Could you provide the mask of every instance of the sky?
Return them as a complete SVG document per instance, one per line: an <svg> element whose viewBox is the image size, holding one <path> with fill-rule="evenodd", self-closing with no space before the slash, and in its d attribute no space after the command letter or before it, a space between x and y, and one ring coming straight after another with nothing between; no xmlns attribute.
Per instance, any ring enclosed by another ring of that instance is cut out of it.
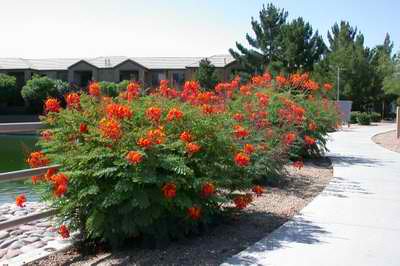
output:
<svg viewBox="0 0 400 266"><path fill-rule="evenodd" d="M251 33L251 17L257 18L262 5L271 2L289 11L289 20L301 16L326 38L327 32L334 23L341 20L347 20L364 34L366 46L372 47L382 42L387 31L395 43L395 51L400 50L400 29L398 21L400 0L332 0L328 1L318 0L276 0L272 1L250 0L0 0L0 57L38 58L116 56L206 56L228 53L228 49L234 47L236 41L245 43L245 33Z"/></svg>

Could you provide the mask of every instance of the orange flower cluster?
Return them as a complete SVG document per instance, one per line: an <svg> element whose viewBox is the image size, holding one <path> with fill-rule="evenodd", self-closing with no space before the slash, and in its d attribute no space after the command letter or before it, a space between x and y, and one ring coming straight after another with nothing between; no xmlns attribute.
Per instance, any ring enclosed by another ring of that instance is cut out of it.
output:
<svg viewBox="0 0 400 266"><path fill-rule="evenodd" d="M320 87L318 83L312 80L308 80L305 84L304 86L307 90L311 91L315 91L319 89Z"/></svg>
<svg viewBox="0 0 400 266"><path fill-rule="evenodd" d="M252 189L252 193L253 191L256 195L257 196L261 196L264 192L264 188L258 185L254 186Z"/></svg>
<svg viewBox="0 0 400 266"><path fill-rule="evenodd" d="M327 91L331 91L333 87L334 86L330 83L325 83L323 86L323 88Z"/></svg>
<svg viewBox="0 0 400 266"><path fill-rule="evenodd" d="M127 90L119 95L124 99L129 100L127 101L131 101L134 99L139 97L140 95L140 86L138 83L134 82L130 82L127 86Z"/></svg>
<svg viewBox="0 0 400 266"><path fill-rule="evenodd" d="M250 157L246 154L241 152L237 154L236 153L234 160L237 166L241 167L245 167L249 165L250 163Z"/></svg>
<svg viewBox="0 0 400 266"><path fill-rule="evenodd" d="M139 164L143 159L143 155L138 152L134 151L129 151L126 157L127 161L132 164L135 165Z"/></svg>
<svg viewBox="0 0 400 266"><path fill-rule="evenodd" d="M296 73L291 75L290 74L289 81L290 85L296 88L302 89L304 87L306 83L309 79L309 75L308 73L298 74L300 73Z"/></svg>
<svg viewBox="0 0 400 266"><path fill-rule="evenodd" d="M99 128L101 133L103 136L112 140L115 141L121 138L122 136L122 130L121 126L118 121L117 121L113 119L108 119L104 118L100 121L99 126Z"/></svg>
<svg viewBox="0 0 400 266"><path fill-rule="evenodd" d="M173 183L167 183L162 187L162 191L163 193L165 198L170 199L175 198L176 196L176 185Z"/></svg>
<svg viewBox="0 0 400 266"><path fill-rule="evenodd" d="M194 101L196 97L200 91L200 84L196 81L186 81L184 84L184 86L183 90L181 94L181 98L185 101Z"/></svg>
<svg viewBox="0 0 400 266"><path fill-rule="evenodd" d="M35 168L42 167L48 165L50 161L42 151L35 151L37 152L32 152L27 160L28 165L29 164L31 168Z"/></svg>
<svg viewBox="0 0 400 266"><path fill-rule="evenodd" d="M79 109L80 107L80 98L79 94L75 93L70 93L66 95L65 98L67 105L68 108L72 108Z"/></svg>
<svg viewBox="0 0 400 266"><path fill-rule="evenodd" d="M168 112L167 117L167 121L179 120L180 119L183 117L183 112L177 108L173 108Z"/></svg>
<svg viewBox="0 0 400 266"><path fill-rule="evenodd" d="M195 153L199 152L201 147L198 144L194 143L190 142L192 143L187 143L186 148L186 150L189 155L193 155Z"/></svg>
<svg viewBox="0 0 400 266"><path fill-rule="evenodd" d="M249 194L245 194L247 195L240 195L235 197L233 201L237 209L241 209L239 210L246 208L252 201L253 200L251 195Z"/></svg>
<svg viewBox="0 0 400 266"><path fill-rule="evenodd" d="M251 84L255 86L262 86L269 87L271 84L272 77L271 76L268 72L266 72L262 75L256 75L251 78Z"/></svg>
<svg viewBox="0 0 400 266"><path fill-rule="evenodd" d="M285 98L284 100L283 98L284 107L278 110L278 114L281 119L290 123L301 124L304 119L305 109L292 101Z"/></svg>
<svg viewBox="0 0 400 266"><path fill-rule="evenodd" d="M299 160L294 162L293 163L293 167L300 169L299 170L304 167L304 165L303 161Z"/></svg>
<svg viewBox="0 0 400 266"><path fill-rule="evenodd" d="M164 133L162 128L156 128L158 129L150 130L147 133L147 137L151 142L153 144L157 145L161 144L165 142L165 133Z"/></svg>
<svg viewBox="0 0 400 266"><path fill-rule="evenodd" d="M68 178L65 174L61 173L59 173L54 175L50 178L53 183L53 192L55 196L60 197L64 195L67 192L68 188Z"/></svg>
<svg viewBox="0 0 400 266"><path fill-rule="evenodd" d="M287 78L281 75L278 75L275 79L277 86L281 88L287 86L288 84L288 80L286 79Z"/></svg>
<svg viewBox="0 0 400 266"><path fill-rule="evenodd" d="M315 131L317 128L317 126L315 122L310 122L308 125L308 129L311 131Z"/></svg>
<svg viewBox="0 0 400 266"><path fill-rule="evenodd" d="M70 237L70 233L68 228L66 227L68 226L63 225L62 224L58 230L58 232L61 236L61 237L65 239Z"/></svg>
<svg viewBox="0 0 400 266"><path fill-rule="evenodd" d="M138 139L137 144L139 146L142 148L147 149L151 147L152 143L149 139L141 137L141 138Z"/></svg>
<svg viewBox="0 0 400 266"><path fill-rule="evenodd" d="M305 134L304 139L305 143L308 145L314 145L316 143L316 139L310 136L306 135Z"/></svg>
<svg viewBox="0 0 400 266"><path fill-rule="evenodd" d="M57 99L53 98L48 98L45 102L44 109L46 113L52 112L57 113L59 112L61 108L60 103Z"/></svg>
<svg viewBox="0 0 400 266"><path fill-rule="evenodd" d="M245 138L245 137L249 136L249 131L243 127L239 125L235 125L234 128L234 134L236 138Z"/></svg>
<svg viewBox="0 0 400 266"><path fill-rule="evenodd" d="M251 144L245 144L243 150L245 153L249 155L253 153L254 151L255 153L255 147Z"/></svg>
<svg viewBox="0 0 400 266"><path fill-rule="evenodd" d="M19 195L16 198L16 204L17 206L23 208L21 207L25 207L25 204L27 200L26 201L26 196L23 194Z"/></svg>
<svg viewBox="0 0 400 266"><path fill-rule="evenodd" d="M170 98L175 98L179 96L179 94L177 90L169 87L169 81L167 80L161 80L160 83L159 92L163 97Z"/></svg>
<svg viewBox="0 0 400 266"><path fill-rule="evenodd" d="M238 122L240 122L244 120L244 115L240 113L236 113L235 115L234 113L233 119L237 121Z"/></svg>
<svg viewBox="0 0 400 266"><path fill-rule="evenodd" d="M161 109L157 107L149 107L146 111L146 115L148 119L154 122L158 122L160 120L162 113Z"/></svg>
<svg viewBox="0 0 400 266"><path fill-rule="evenodd" d="M208 182L207 182L205 183L204 183L202 187L201 194L204 198L207 198L211 196L215 193L215 187L212 183Z"/></svg>
<svg viewBox="0 0 400 266"><path fill-rule="evenodd" d="M259 101L260 108L261 107L266 107L268 105L269 101L269 96L263 93L259 92L258 92L254 95L256 95Z"/></svg>
<svg viewBox="0 0 400 266"><path fill-rule="evenodd" d="M187 143L191 142L193 138L192 137L190 133L186 131L185 131L180 134L180 138L183 142L187 142Z"/></svg>
<svg viewBox="0 0 400 266"><path fill-rule="evenodd" d="M296 133L292 132L290 132L286 133L283 137L283 140L284 144L288 146L292 144L293 144L293 143L296 139L297 138Z"/></svg>
<svg viewBox="0 0 400 266"><path fill-rule="evenodd" d="M188 215L192 220L198 220L201 216L201 208L199 207L194 206L192 207L191 207L187 209Z"/></svg>
<svg viewBox="0 0 400 266"><path fill-rule="evenodd" d="M124 119L128 119L132 117L132 113L131 109L127 106L119 104L113 103L111 103L106 106L106 112L109 118Z"/></svg>
<svg viewBox="0 0 400 266"><path fill-rule="evenodd" d="M100 95L100 86L98 82L91 82L89 85L88 91L90 93L88 94L94 97L99 97Z"/></svg>

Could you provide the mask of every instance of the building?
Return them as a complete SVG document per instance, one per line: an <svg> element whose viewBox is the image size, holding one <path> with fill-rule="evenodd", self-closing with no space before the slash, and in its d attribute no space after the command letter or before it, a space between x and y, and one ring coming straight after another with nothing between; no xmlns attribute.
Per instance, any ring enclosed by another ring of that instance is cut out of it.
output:
<svg viewBox="0 0 400 266"><path fill-rule="evenodd" d="M207 58L216 67L216 71L221 81L229 80L238 64L231 55L216 55L209 57L132 57L118 56L77 59L70 58L54 59L33 59L11 58L0 58L0 73L16 76L17 82L17 87L20 88L35 74L48 76L49 78L58 79L72 83L85 88L91 80L115 82L119 82L123 80L134 80L139 82L146 87L158 86L160 80L165 79L169 80L172 86L179 87L187 80L193 79L196 70L199 66L200 59Z"/></svg>

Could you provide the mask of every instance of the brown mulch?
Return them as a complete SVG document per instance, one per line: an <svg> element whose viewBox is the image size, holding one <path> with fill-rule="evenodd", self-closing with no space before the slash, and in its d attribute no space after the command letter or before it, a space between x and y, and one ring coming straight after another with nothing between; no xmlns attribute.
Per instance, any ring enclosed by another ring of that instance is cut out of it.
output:
<svg viewBox="0 0 400 266"><path fill-rule="evenodd" d="M267 193L255 200L252 205L243 211L241 215L224 224L219 225L202 235L171 243L168 247L156 249L130 248L115 252L102 252L96 255L88 256L83 256L73 249L53 255L28 265L219 265L227 259L261 239L280 226L297 213L322 191L333 176L330 160L325 158L306 162L303 169L297 170L292 167L287 167L289 174L280 186L272 188L267 188Z"/></svg>
<svg viewBox="0 0 400 266"><path fill-rule="evenodd" d="M399 152L400 154L400 139L397 139L396 132L396 130L392 130L394 131L390 131L379 134L374 136L372 139L375 143L380 145L387 149L391 150L392 151Z"/></svg>

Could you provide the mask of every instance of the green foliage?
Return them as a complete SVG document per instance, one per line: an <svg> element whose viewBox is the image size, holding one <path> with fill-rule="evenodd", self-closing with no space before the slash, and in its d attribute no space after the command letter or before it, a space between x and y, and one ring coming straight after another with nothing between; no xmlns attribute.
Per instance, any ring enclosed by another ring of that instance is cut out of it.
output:
<svg viewBox="0 0 400 266"><path fill-rule="evenodd" d="M358 122L358 115L361 113L358 111L352 111L350 115L350 123L353 124L357 124Z"/></svg>
<svg viewBox="0 0 400 266"><path fill-rule="evenodd" d="M120 87L117 83L104 81L103 81L99 82L99 83L101 91L102 94L105 95L112 97L114 97L118 96L119 92L121 91Z"/></svg>
<svg viewBox="0 0 400 266"><path fill-rule="evenodd" d="M382 115L376 112L371 112L370 114L369 112L370 120L373 122L380 122L382 118L381 116Z"/></svg>
<svg viewBox="0 0 400 266"><path fill-rule="evenodd" d="M218 78L215 71L215 66L207 59L202 59L199 64L199 67L196 72L195 77L196 80L199 81L201 87L207 90L212 90L218 82Z"/></svg>
<svg viewBox="0 0 400 266"><path fill-rule="evenodd" d="M57 90L55 81L45 76L41 77L41 76L34 75L31 80L27 81L26 85L21 89L21 95L32 111L39 112L43 111L42 110L43 103L47 97L59 97L59 91Z"/></svg>
<svg viewBox="0 0 400 266"><path fill-rule="evenodd" d="M360 113L357 117L357 122L361 125L370 125L371 121L371 117L368 113L362 112L364 113Z"/></svg>
<svg viewBox="0 0 400 266"><path fill-rule="evenodd" d="M4 74L0 74L0 103L7 103L11 102L16 99L17 96L16 79L15 77Z"/></svg>

